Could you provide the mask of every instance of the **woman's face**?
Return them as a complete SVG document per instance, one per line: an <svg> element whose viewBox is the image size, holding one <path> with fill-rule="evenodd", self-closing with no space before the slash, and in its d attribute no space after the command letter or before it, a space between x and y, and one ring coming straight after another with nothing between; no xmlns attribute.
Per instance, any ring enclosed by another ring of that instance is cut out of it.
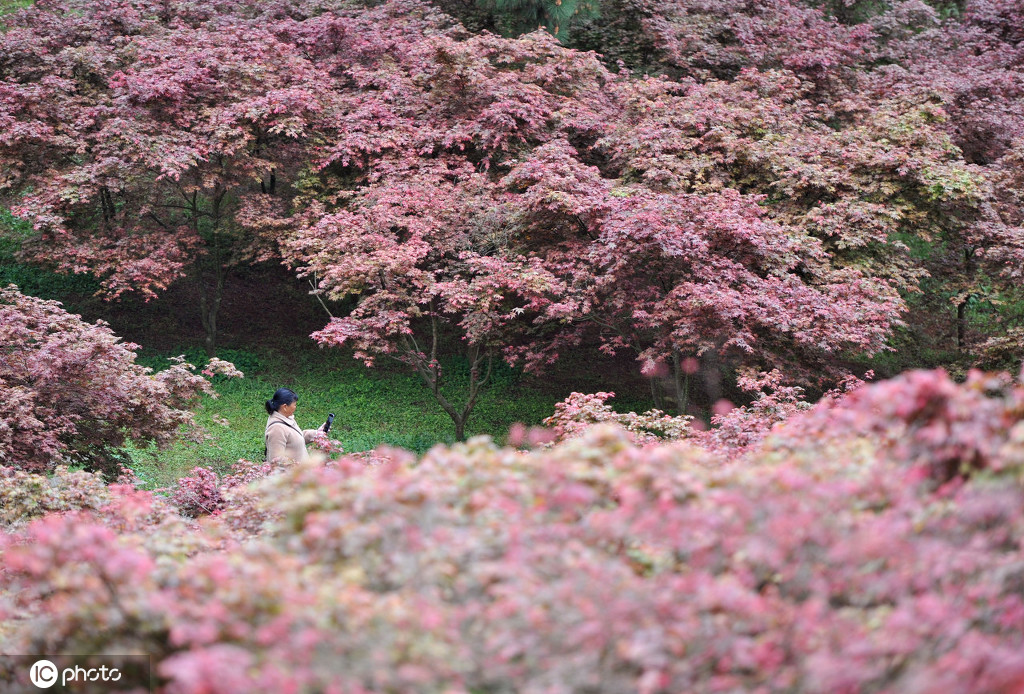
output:
<svg viewBox="0 0 1024 694"><path fill-rule="evenodd" d="M287 418L293 416L297 408L297 401L287 404L279 405L278 412Z"/></svg>

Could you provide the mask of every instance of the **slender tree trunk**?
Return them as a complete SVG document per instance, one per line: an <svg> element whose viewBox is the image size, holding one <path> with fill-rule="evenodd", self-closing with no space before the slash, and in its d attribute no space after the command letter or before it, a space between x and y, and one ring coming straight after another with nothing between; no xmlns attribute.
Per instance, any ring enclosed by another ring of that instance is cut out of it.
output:
<svg viewBox="0 0 1024 694"><path fill-rule="evenodd" d="M956 348L958 352L963 353L966 348L967 318L967 300L970 296L965 296L957 306L956 319ZM967 278L968 286L972 286L975 272L974 261L974 249L969 246L964 249L964 266L965 274Z"/></svg>
<svg viewBox="0 0 1024 694"><path fill-rule="evenodd" d="M721 373L721 369L717 351L714 349L709 349L704 354L702 360L702 374L706 393L711 403L715 403L722 398Z"/></svg>
<svg viewBox="0 0 1024 694"><path fill-rule="evenodd" d="M224 278L222 269L218 266L213 271L214 276L212 286L208 283L204 272L200 268L197 279L200 296L200 307L201 321L205 332L204 341L204 349L208 357L216 357L217 337L217 320L222 299Z"/></svg>
<svg viewBox="0 0 1024 694"><path fill-rule="evenodd" d="M663 407L661 395L658 381L661 380L656 376L651 376L649 379L650 383L652 402L655 409L661 410Z"/></svg>
<svg viewBox="0 0 1024 694"><path fill-rule="evenodd" d="M684 373L681 363L681 357L678 350L673 350L673 362L672 360L677 415L685 415L688 409L690 390L690 379L688 373Z"/></svg>
<svg viewBox="0 0 1024 694"><path fill-rule="evenodd" d="M470 380L466 402L460 409L441 392L442 373L437 358L438 335L436 318L432 317L432 343L429 358L421 351L414 337L410 336L402 339L400 346L411 361L436 400L453 421L457 441L465 441L465 428L482 389L489 380L493 366L493 354L476 346L469 346L468 351L470 366ZM481 366L486 369L481 376Z"/></svg>
<svg viewBox="0 0 1024 694"><path fill-rule="evenodd" d="M965 348L966 322L966 301L962 301L957 305L956 322L956 345L957 351L962 353Z"/></svg>
<svg viewBox="0 0 1024 694"><path fill-rule="evenodd" d="M209 268L207 273L202 258L197 264L197 277L200 296L200 307L201 321L205 331L204 342L204 349L208 357L216 357L217 339L217 320L222 300L225 277L220 239L221 211L224 193L219 192L213 196L211 213L212 233L211 250L208 262ZM197 197L193 195L192 201L193 217L198 228L199 209ZM208 280L208 273L213 277Z"/></svg>

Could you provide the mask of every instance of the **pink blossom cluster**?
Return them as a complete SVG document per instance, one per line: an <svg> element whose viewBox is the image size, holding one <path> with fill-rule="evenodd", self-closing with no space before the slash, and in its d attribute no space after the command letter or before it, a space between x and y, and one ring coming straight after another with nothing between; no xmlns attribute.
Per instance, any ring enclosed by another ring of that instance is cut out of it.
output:
<svg viewBox="0 0 1024 694"><path fill-rule="evenodd" d="M274 461L262 462L253 462L240 458L232 467L230 474L222 476L207 468L197 466L187 475L179 478L170 495L170 501L182 515L189 517L218 514L229 505L233 490L242 489L287 467L287 463ZM327 447L336 446L339 453L341 447L325 438Z"/></svg>
<svg viewBox="0 0 1024 694"><path fill-rule="evenodd" d="M614 423L632 434L635 442L639 444L677 440L690 437L694 432L690 424L692 416L671 416L655 409L639 414L633 412L617 413L606 401L614 397L614 393L604 392L585 394L574 392L562 402L556 403L554 414L543 421L550 428L555 440L560 441L578 436L589 427L598 423Z"/></svg>
<svg viewBox="0 0 1024 694"><path fill-rule="evenodd" d="M245 374L236 367L232 362L213 357L209 359L207 366L203 368L201 373L210 377L217 375L229 378L243 378Z"/></svg>
<svg viewBox="0 0 1024 694"><path fill-rule="evenodd" d="M686 439L727 459L736 458L757 447L776 427L796 414L810 409L813 405L805 399L802 386L787 385L783 374L777 369L767 373L742 370L736 384L753 396L753 402L737 408L725 400L716 403L711 429L689 416L670 416L659 410L651 410L642 414L617 412L606 402L615 396L610 391L588 394L574 393L555 406L555 413L543 421L549 428L549 440L566 440L580 435L593 425L600 423L613 423L630 433L634 442L640 445ZM865 383L852 375L842 380L837 388L826 393L823 402L830 403ZM873 372L868 371L866 378L873 378Z"/></svg>

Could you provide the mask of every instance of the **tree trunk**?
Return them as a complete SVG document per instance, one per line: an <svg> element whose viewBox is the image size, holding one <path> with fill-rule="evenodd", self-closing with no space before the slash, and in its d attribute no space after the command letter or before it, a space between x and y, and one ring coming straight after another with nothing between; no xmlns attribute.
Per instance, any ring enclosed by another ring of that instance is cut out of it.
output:
<svg viewBox="0 0 1024 694"><path fill-rule="evenodd" d="M223 273L218 271L213 287L209 288L201 270L198 277L198 283L200 295L200 307L201 321L205 331L204 342L204 348L208 357L216 357L217 335L217 319L223 293Z"/></svg>
<svg viewBox="0 0 1024 694"><path fill-rule="evenodd" d="M197 264L200 301L201 320L205 331L204 348L208 357L216 357L217 337L217 319L223 295L224 279L224 271L219 234L221 219L221 210L224 194L222 191L213 196L211 213L212 227L212 258L209 258L209 271L213 274L212 287L208 286L204 267L204 262L201 258ZM198 226L199 210L195 196L193 196L192 203L195 222Z"/></svg>
<svg viewBox="0 0 1024 694"><path fill-rule="evenodd" d="M689 374L683 372L679 350L673 350L673 371L677 415L685 415L688 409L690 384Z"/></svg>
<svg viewBox="0 0 1024 694"><path fill-rule="evenodd" d="M714 403L722 398L721 373L720 363L716 349L709 349L703 355L701 367L705 388L709 402Z"/></svg>
<svg viewBox="0 0 1024 694"><path fill-rule="evenodd" d="M966 345L967 321L967 301L972 295L965 295L957 306L956 319L956 350L961 353L965 351ZM973 247L968 246L964 248L964 271L968 288L972 286L975 274L974 251Z"/></svg>
<svg viewBox="0 0 1024 694"><path fill-rule="evenodd" d="M207 333L204 339L204 346L207 357L212 358L216 356L217 336L217 328L216 324L217 318L217 309L213 309L208 313L207 324Z"/></svg>
<svg viewBox="0 0 1024 694"><path fill-rule="evenodd" d="M659 378L653 375L649 378L650 384L652 401L654 409L663 410L662 398L661 398Z"/></svg>
<svg viewBox="0 0 1024 694"><path fill-rule="evenodd" d="M400 342L400 346L414 366L424 382L430 389L436 400L453 421L457 441L465 441L465 427L477 401L480 391L488 381L493 368L493 355L477 346L470 346L468 353L470 365L470 380L468 397L462 408L458 408L441 393L441 370L437 358L438 335L436 321L432 320L432 346L429 361L425 359L426 355L421 351L414 337L403 338ZM480 366L486 362L486 371L481 378Z"/></svg>
<svg viewBox="0 0 1024 694"><path fill-rule="evenodd" d="M956 345L957 351L963 353L965 346L966 324L966 301L963 301L957 305L956 332Z"/></svg>

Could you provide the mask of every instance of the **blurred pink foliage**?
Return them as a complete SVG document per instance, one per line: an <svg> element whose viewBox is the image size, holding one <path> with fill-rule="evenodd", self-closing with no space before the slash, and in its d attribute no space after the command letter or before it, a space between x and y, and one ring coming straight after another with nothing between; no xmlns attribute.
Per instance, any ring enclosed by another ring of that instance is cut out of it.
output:
<svg viewBox="0 0 1024 694"><path fill-rule="evenodd" d="M125 486L97 487L95 478L78 472L47 479L4 469L5 490L50 500L5 517L0 576L0 649L9 652L146 652L153 655L160 691L190 693L217 691L646 691L1019 691L1024 684L1024 568L1024 384L1005 377L977 374L959 385L940 372L919 372L833 396L773 427L769 436L731 461L691 440L638 446L623 429L602 423L559 445L526 452L497 447L484 437L415 458L400 451L381 451L376 464L350 457L283 468L266 477L244 462L239 474L256 482L232 486L219 513L194 523L154 496ZM604 394L576 405L601 413ZM778 387L784 410L799 394ZM751 378L749 385L778 386L770 376Z"/></svg>

